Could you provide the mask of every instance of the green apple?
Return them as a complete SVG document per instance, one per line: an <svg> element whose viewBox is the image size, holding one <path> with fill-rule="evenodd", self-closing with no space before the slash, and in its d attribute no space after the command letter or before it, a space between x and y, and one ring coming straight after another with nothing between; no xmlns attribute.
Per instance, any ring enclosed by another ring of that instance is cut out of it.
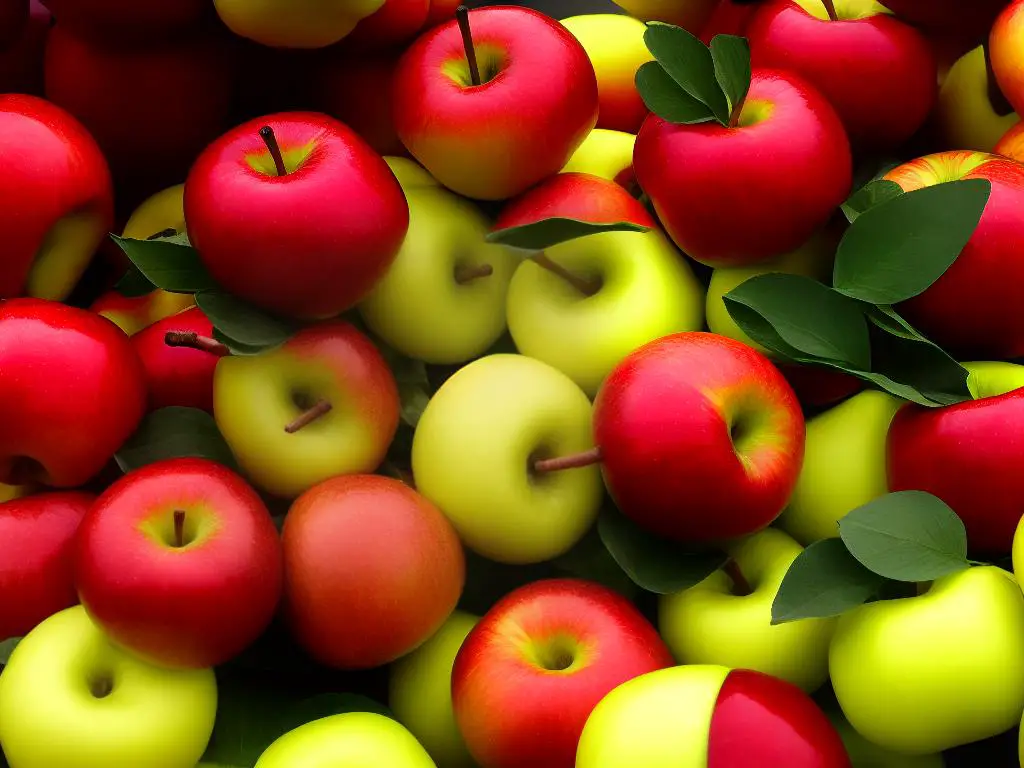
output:
<svg viewBox="0 0 1024 768"><path fill-rule="evenodd" d="M854 729L840 712L828 711L827 715L841 738L851 761L851 768L944 768L944 762L941 754L913 755L900 754L883 748L868 741Z"/></svg>
<svg viewBox="0 0 1024 768"><path fill-rule="evenodd" d="M989 98L989 78L983 46L979 46L965 54L954 63L942 84L935 110L936 126L945 147L991 153L999 141L1007 131L1019 122L1017 113L999 114Z"/></svg>
<svg viewBox="0 0 1024 768"><path fill-rule="evenodd" d="M828 678L828 648L835 625L834 619L809 619L771 626L771 607L785 574L803 548L782 531L769 528L744 539L729 548L732 561L745 583L737 584L726 570L718 570L692 588L662 597L659 604L659 631L680 664L709 664L756 670L783 679L811 692L820 687Z"/></svg>
<svg viewBox="0 0 1024 768"><path fill-rule="evenodd" d="M116 766L144 766L148 768L193 768L206 750L213 728L217 705L217 686L212 669L174 670L153 666L112 644L80 605L61 611L39 624L17 645L0 677L0 744L12 768L105 768Z"/></svg>
<svg viewBox="0 0 1024 768"><path fill-rule="evenodd" d="M592 405L582 390L567 376L544 362L520 355L498 354L478 359L457 371L433 396L416 426L412 449L412 468L418 490L447 515L468 547L487 558L512 565L542 562L564 554L587 532L595 520L605 490L597 465L541 474L534 469L538 460L574 455L593 448Z"/></svg>
<svg viewBox="0 0 1024 768"><path fill-rule="evenodd" d="M451 690L451 674L455 658L466 637L479 620L477 616L456 609L436 633L417 649L392 664L389 683L389 703L392 711L401 723L415 736L441 768L473 768L476 764L470 755L454 718Z"/></svg>
<svg viewBox="0 0 1024 768"><path fill-rule="evenodd" d="M633 134L615 130L595 128L587 136L570 158L560 173L582 172L598 176L615 182L628 189L634 181L632 168L634 143L637 137Z"/></svg>
<svg viewBox="0 0 1024 768"><path fill-rule="evenodd" d="M325 47L338 42L348 35L362 19L371 15L381 8L385 0L297 0L214 0L214 7L224 23L233 33L269 47L310 49Z"/></svg>
<svg viewBox="0 0 1024 768"><path fill-rule="evenodd" d="M869 603L840 616L830 649L829 667L835 695L848 721L862 736L881 747L906 754L931 754L997 735L1020 725L1024 704L1024 596L1013 575L995 566L972 567L935 580L920 596Z"/></svg>
<svg viewBox="0 0 1024 768"><path fill-rule="evenodd" d="M1024 365L1000 361L976 361L961 364L969 371L968 386L975 399L998 396L1024 386Z"/></svg>
<svg viewBox="0 0 1024 768"><path fill-rule="evenodd" d="M408 158L393 156L385 156L384 158L403 190L407 193L412 189L444 189L440 183L420 164Z"/></svg>
<svg viewBox="0 0 1024 768"><path fill-rule="evenodd" d="M305 724L281 736L266 749L257 761L254 768L374 768L437 768L426 751L409 731L392 719L376 713L352 712L325 717Z"/></svg>

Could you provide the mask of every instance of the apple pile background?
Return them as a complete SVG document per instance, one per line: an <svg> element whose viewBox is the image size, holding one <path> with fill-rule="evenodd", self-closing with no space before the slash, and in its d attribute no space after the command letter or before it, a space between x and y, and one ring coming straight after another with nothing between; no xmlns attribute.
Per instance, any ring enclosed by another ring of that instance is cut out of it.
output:
<svg viewBox="0 0 1024 768"><path fill-rule="evenodd" d="M469 3L469 32L459 31L454 0L353 0L333 14L306 0L264 2L269 23L242 0L0 0L0 542L0 768L270 768L351 764L360 748L392 768L652 768L1024 766L1024 524L1024 364L1024 123L1024 0L892 0L881 17L865 2L834 0L838 22L819 0L653 0ZM488 81L515 72L517 86L483 104ZM489 41L477 45L475 75L462 36Z"/></svg>

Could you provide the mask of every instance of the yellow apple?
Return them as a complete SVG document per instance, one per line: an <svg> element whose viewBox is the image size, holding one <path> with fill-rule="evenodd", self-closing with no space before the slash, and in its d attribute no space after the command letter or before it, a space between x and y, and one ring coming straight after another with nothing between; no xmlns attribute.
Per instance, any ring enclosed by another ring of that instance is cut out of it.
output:
<svg viewBox="0 0 1024 768"><path fill-rule="evenodd" d="M575 151L561 172L566 173L579 172L592 174L615 182L628 189L634 184L632 165L636 135L625 132L595 128Z"/></svg>
<svg viewBox="0 0 1024 768"><path fill-rule="evenodd" d="M146 239L170 229L180 233L187 232L183 207L184 184L179 184L156 193L144 201L130 216L123 231L123 237L131 239Z"/></svg>
<svg viewBox="0 0 1024 768"><path fill-rule="evenodd" d="M308 49L325 47L343 39L355 28L359 21L375 13L384 4L384 0L213 0L216 11L227 27L240 36L270 47Z"/></svg>
<svg viewBox="0 0 1024 768"><path fill-rule="evenodd" d="M1007 114L998 114L989 97L989 80L983 47L979 46L965 54L954 63L942 84L935 111L936 127L943 145L951 149L991 152L1005 133L1020 121L1018 115L1012 111Z"/></svg>

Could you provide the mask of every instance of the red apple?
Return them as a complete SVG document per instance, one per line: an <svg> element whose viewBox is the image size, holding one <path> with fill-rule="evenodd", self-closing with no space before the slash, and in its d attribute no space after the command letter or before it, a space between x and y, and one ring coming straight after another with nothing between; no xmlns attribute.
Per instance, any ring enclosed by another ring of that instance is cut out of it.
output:
<svg viewBox="0 0 1024 768"><path fill-rule="evenodd" d="M753 14L760 5L760 0L720 0L706 24L701 30L699 37L705 44L709 44L714 37L721 34L745 37L746 26Z"/></svg>
<svg viewBox="0 0 1024 768"><path fill-rule="evenodd" d="M193 295L170 293L159 289L141 296L125 297L116 290L105 291L90 306L90 310L112 321L128 335L133 336L158 321L182 311L194 305Z"/></svg>
<svg viewBox="0 0 1024 768"><path fill-rule="evenodd" d="M644 345L620 363L606 379L595 401L594 432L608 489L624 514L656 534L682 542L705 543L747 535L768 526L787 504L803 462L805 426L799 403L789 383L767 357L741 342L709 333L694 332L670 335Z"/></svg>
<svg viewBox="0 0 1024 768"><path fill-rule="evenodd" d="M52 492L0 503L0 625L0 640L24 636L44 619L75 604L77 600L73 579L72 556L74 537L81 521L95 499L92 495L78 492Z"/></svg>
<svg viewBox="0 0 1024 768"><path fill-rule="evenodd" d="M1024 165L993 155L976 152L958 151L931 155L909 162L887 173L885 178L896 182L906 191L960 179L988 179L992 186L991 195L979 224L972 237L951 267L931 286L921 294L900 305L900 312L927 336L963 359L1006 359L1024 356L1024 314L1017 310L1021 297L1019 287L1024 281L1024 261L1019 246L1024 233Z"/></svg>
<svg viewBox="0 0 1024 768"><path fill-rule="evenodd" d="M361 20L353 31L342 40L339 47L351 52L362 52L391 49L406 44L416 36L424 26L430 9L431 0L385 0L381 8L371 15Z"/></svg>
<svg viewBox="0 0 1024 768"><path fill-rule="evenodd" d="M468 14L481 84L474 86L459 25L454 19L422 35L399 60L394 81L394 117L398 135L411 154L440 182L461 195L494 201L509 198L560 170L593 127L598 117L598 90L593 67L582 46L561 23L530 8L496 7L479 9Z"/></svg>
<svg viewBox="0 0 1024 768"><path fill-rule="evenodd" d="M351 475L332 478L301 495L290 507L283 530L286 583L285 608L290 627L299 644L319 663L342 669L365 669L386 664L418 647L441 626L458 603L466 574L463 550L453 526L433 504L404 483L383 476Z"/></svg>
<svg viewBox="0 0 1024 768"><path fill-rule="evenodd" d="M1007 5L992 25L988 43L992 71L1000 89L1017 113L1024 114L1024 44L1024 0L1015 0Z"/></svg>
<svg viewBox="0 0 1024 768"><path fill-rule="evenodd" d="M43 66L45 46L52 20L50 12L37 0L31 0L29 17L15 40L5 47L0 46L0 93L20 93L42 95L44 90Z"/></svg>
<svg viewBox="0 0 1024 768"><path fill-rule="evenodd" d="M4 210L5 240L0 263L0 300L27 294L60 301L69 295L113 223L113 191L109 169L95 142L83 126L64 110L32 95L0 94L0 164L4 168L0 184L0 209Z"/></svg>
<svg viewBox="0 0 1024 768"><path fill-rule="evenodd" d="M867 11L855 0L835 0L838 20L832 21L819 4L811 12L795 0L770 0L760 6L746 27L754 67L787 69L803 77L823 94L835 108L854 145L875 150L894 148L904 143L923 125L935 102L938 88L936 63L926 40L919 31L889 15L880 4Z"/></svg>
<svg viewBox="0 0 1024 768"><path fill-rule="evenodd" d="M5 49L14 43L20 36L29 17L29 0L0 0L0 50Z"/></svg>
<svg viewBox="0 0 1024 768"><path fill-rule="evenodd" d="M213 277L230 292L274 313L305 319L334 317L363 299L389 268L405 238L410 215L403 191L385 161L349 128L324 114L287 112L248 122L225 134L206 149L191 170L186 183L184 205L190 238ZM278 171L271 146L279 147L282 175Z"/></svg>
<svg viewBox="0 0 1024 768"><path fill-rule="evenodd" d="M274 616L282 588L282 552L276 527L260 497L241 477L220 464L203 459L184 458L160 461L127 474L104 492L81 523L75 551L75 578L79 596L88 613L113 641L155 664L179 668L205 668L229 661L259 637Z"/></svg>
<svg viewBox="0 0 1024 768"><path fill-rule="evenodd" d="M207 352L186 347L173 347L165 344L167 332L196 333L207 338L212 335L213 325L199 308L194 307L157 322L134 336L131 341L142 363L149 396L149 409L154 410L170 406L191 407L213 413L213 379L218 357Z"/></svg>
<svg viewBox="0 0 1024 768"><path fill-rule="evenodd" d="M424 29L430 29L451 19L455 14L456 9L463 4L463 0L430 0L430 6L427 17L424 24Z"/></svg>
<svg viewBox="0 0 1024 768"><path fill-rule="evenodd" d="M150 41L156 36L166 36L197 24L210 15L212 4L207 0L161 0L157 2L134 0L43 0L63 26L73 30L86 32L91 36L100 36L120 44L126 35L139 35Z"/></svg>
<svg viewBox="0 0 1024 768"><path fill-rule="evenodd" d="M81 486L99 473L137 426L144 414L146 396L141 365L126 335L111 322L91 312L48 301L32 299L13 299L0 303L0 430L0 483L16 485L34 482L63 489Z"/></svg>
<svg viewBox="0 0 1024 768"><path fill-rule="evenodd" d="M556 175L507 204L495 222L494 230L522 226L555 217L568 218L600 223L629 222L654 229L656 224L644 206L617 183L591 174L570 172Z"/></svg>
<svg viewBox="0 0 1024 768"><path fill-rule="evenodd" d="M581 732L591 711L606 694L633 677L674 665L673 657L655 629L627 599L602 585L574 579L551 579L531 583L506 595L486 613L462 643L452 670L452 701L456 722L475 761L489 768L573 768Z"/></svg>
<svg viewBox="0 0 1024 768"><path fill-rule="evenodd" d="M835 111L818 91L794 74L772 70L755 70L737 128L727 128L717 123L674 125L651 113L638 133L634 153L634 169L638 182L650 198L664 226L680 248L691 257L710 266L743 266L797 249L825 224L848 195L852 182L852 161L848 139Z"/></svg>

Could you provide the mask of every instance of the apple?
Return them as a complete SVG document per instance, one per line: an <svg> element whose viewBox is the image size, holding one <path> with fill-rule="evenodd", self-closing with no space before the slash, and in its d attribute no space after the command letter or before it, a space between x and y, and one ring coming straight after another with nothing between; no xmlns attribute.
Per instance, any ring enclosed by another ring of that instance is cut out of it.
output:
<svg viewBox="0 0 1024 768"><path fill-rule="evenodd" d="M438 506L452 522L466 546L489 559L514 565L543 562L566 552L592 527L604 495L598 468L586 467L559 472L537 472L536 463L545 459L584 451L592 446L592 405L581 389L566 375L541 361L517 355L497 354L480 358L459 369L433 395L416 426L412 449L412 468L418 490Z"/></svg>
<svg viewBox="0 0 1024 768"><path fill-rule="evenodd" d="M0 93L21 93L42 96L44 88L43 81L43 63L45 46L52 20L49 10L38 0L30 0L30 14L27 22L23 24L17 38L5 47L0 45Z"/></svg>
<svg viewBox="0 0 1024 768"><path fill-rule="evenodd" d="M694 664L672 667L642 675L617 687L600 702L590 716L582 733L575 768L618 768L629 764L649 768L732 768L736 766L757 766L761 768L850 768L850 763L838 733L812 699L792 684L753 670L731 670L723 666Z"/></svg>
<svg viewBox="0 0 1024 768"><path fill-rule="evenodd" d="M705 25L699 30L699 38L708 46L712 39L719 34L738 36L743 37L750 19L758 8L762 0L719 0Z"/></svg>
<svg viewBox="0 0 1024 768"><path fill-rule="evenodd" d="M0 0L0 50L5 49L14 43L21 35L29 17L29 0Z"/></svg>
<svg viewBox="0 0 1024 768"><path fill-rule="evenodd" d="M456 11L457 7L462 4L462 0L430 0L430 8L423 29L428 30L452 18Z"/></svg>
<svg viewBox="0 0 1024 768"><path fill-rule="evenodd" d="M632 166L636 135L617 131L595 128L577 149L563 168L561 173L586 173L614 181L631 193L637 188Z"/></svg>
<svg viewBox="0 0 1024 768"><path fill-rule="evenodd" d="M465 579L465 559L456 531L438 508L422 495L396 479L373 475L351 475L331 478L307 491L293 503L286 517L282 536L286 576L285 609L290 629L300 645L321 664L340 669L367 669L387 664L417 648L441 628L457 605Z"/></svg>
<svg viewBox="0 0 1024 768"><path fill-rule="evenodd" d="M272 312L305 320L335 317L365 297L394 261L408 229L409 211L400 186L384 160L344 124L323 114L298 112L273 115L244 123L228 132L204 151L190 171L185 187L184 206L190 238L214 279L230 293Z"/></svg>
<svg viewBox="0 0 1024 768"><path fill-rule="evenodd" d="M996 146L1007 131L1021 122L1016 112L996 105L991 98L989 74L986 65L984 46L978 46L961 57L953 64L940 89L935 114L936 130L944 146L989 153L1006 154Z"/></svg>
<svg viewBox="0 0 1024 768"><path fill-rule="evenodd" d="M1024 643L1024 595L1010 573L993 566L972 567L937 579L919 597L877 601L853 609L839 618L830 651L829 669L835 695L848 721L862 736L881 747L908 754L930 754L993 736L1019 725L1024 707L1024 658L1019 651Z"/></svg>
<svg viewBox="0 0 1024 768"><path fill-rule="evenodd" d="M613 0L615 4L624 9L629 15L644 21L660 21L682 27L695 34L700 31L713 15L719 0Z"/></svg>
<svg viewBox="0 0 1024 768"><path fill-rule="evenodd" d="M269 47L306 49L326 47L340 41L353 31L360 21L370 16L380 9L386 0L347 0L343 3L333 2L325 3L321 0L264 0L256 4L249 0L214 0L214 6L223 23L235 34Z"/></svg>
<svg viewBox="0 0 1024 768"><path fill-rule="evenodd" d="M359 21L354 30L345 37L339 47L353 52L364 53L371 51L393 49L405 46L419 33L424 26L431 6L430 0L385 0L379 9Z"/></svg>
<svg viewBox="0 0 1024 768"><path fill-rule="evenodd" d="M852 764L852 768L946 768L941 754L908 755L885 749L868 741L854 729L840 712L828 711L827 715L842 739Z"/></svg>
<svg viewBox="0 0 1024 768"><path fill-rule="evenodd" d="M60 21L61 25L77 31L82 31L93 37L100 36L119 43L127 36L138 36L150 40L186 31L204 21L209 14L210 4L208 0L162 0L158 3L138 2L134 0L44 0L45 4Z"/></svg>
<svg viewBox="0 0 1024 768"><path fill-rule="evenodd" d="M639 66L654 59L644 41L645 25L639 20L619 14L599 14L595 13L564 18L561 22L582 44L592 63L597 77L599 104L597 127L636 134L648 112L636 88L635 79Z"/></svg>
<svg viewBox="0 0 1024 768"><path fill-rule="evenodd" d="M804 549L797 542L781 531L770 528L743 539L730 548L731 565L727 568L717 570L694 587L659 598L658 629L680 664L717 664L732 668L753 669L793 683L809 693L816 691L828 678L828 648L835 626L835 619L809 619L772 626L772 605L789 567Z"/></svg>
<svg viewBox="0 0 1024 768"><path fill-rule="evenodd" d="M11 299L0 303L0 440L0 482L10 484L39 483L57 488L76 488L97 475L136 428L145 411L146 395L141 365L126 335L109 321L87 311L49 301L34 299Z"/></svg>
<svg viewBox="0 0 1024 768"><path fill-rule="evenodd" d="M4 257L0 264L0 300L26 294L47 299L64 300L71 292L113 223L113 191L109 168L94 140L77 120L60 108L34 96L0 93L0 159L5 169L0 186L0 200L9 224L5 229Z"/></svg>
<svg viewBox="0 0 1024 768"><path fill-rule="evenodd" d="M338 320L305 327L280 347L254 355L226 357L217 364L214 377L214 413L217 425L246 475L260 488L278 497L293 498L334 475L372 472L381 464L398 427L400 401L395 377L374 344L350 323Z"/></svg>
<svg viewBox="0 0 1024 768"><path fill-rule="evenodd" d="M1024 77L1021 73L1021 37L1024 32L1024 3L1019 0L1001 3L1003 8L993 24L988 39L991 67L1000 89L1017 112L1024 110Z"/></svg>
<svg viewBox="0 0 1024 768"><path fill-rule="evenodd" d="M76 492L51 492L0 503L0 546L4 552L0 561L0 640L23 636L48 617L77 603L72 567L73 541L80 522L95 499L91 494Z"/></svg>
<svg viewBox="0 0 1024 768"><path fill-rule="evenodd" d="M455 719L452 701L452 670L456 656L467 636L481 617L456 609L439 630L418 648L390 665L388 702L394 715L418 740L438 764L450 768L474 768L474 764Z"/></svg>
<svg viewBox="0 0 1024 768"><path fill-rule="evenodd" d="M393 112L398 136L411 154L440 182L458 194L484 200L502 200L518 194L561 169L597 122L599 104L596 75L584 48L563 25L540 12L526 8L503 6L470 11L460 22L469 26L469 53L464 47L460 24L454 19L422 35L401 57L394 75ZM477 66L476 84L471 63Z"/></svg>
<svg viewBox="0 0 1024 768"><path fill-rule="evenodd" d="M457 654L452 672L452 699L456 721L470 752L479 764L494 768L533 766L537 768L574 768L580 735L590 713L603 697L622 683L650 672L674 665L672 656L652 625L624 596L596 583L572 579L546 579L516 589L497 602L472 629Z"/></svg>
<svg viewBox="0 0 1024 768"><path fill-rule="evenodd" d="M26 485L16 485L0 484L0 503L27 496L33 492L32 486Z"/></svg>
<svg viewBox="0 0 1024 768"><path fill-rule="evenodd" d="M384 158L405 193L426 189L440 191L444 189L437 180L418 163L406 157L388 156Z"/></svg>
<svg viewBox="0 0 1024 768"><path fill-rule="evenodd" d="M193 333L209 338L213 332L213 324L198 307L193 307L159 321L143 330L132 338L132 344L142 364L149 398L149 410L155 410L172 406L196 408L213 413L215 371L219 358L207 352L186 347L174 347L166 344L167 333Z"/></svg>
<svg viewBox="0 0 1024 768"><path fill-rule="evenodd" d="M189 768L197 763L207 747L213 729L217 705L217 685L213 670L174 670L151 665L112 643L80 605L55 614L36 627L18 644L0 675L0 739L8 763L19 768L90 768L119 765L153 768Z"/></svg>
<svg viewBox="0 0 1024 768"><path fill-rule="evenodd" d="M834 19L820 0L769 0L758 8L746 27L754 67L784 69L800 75L824 95L835 108L854 146L886 151L904 144L924 123L935 102L937 90L937 66L928 44L922 33L891 15L882 5L854 0L833 0Z"/></svg>
<svg viewBox="0 0 1024 768"><path fill-rule="evenodd" d="M851 191L852 165L849 143L838 115L822 95L808 83L790 72L756 69L735 129L718 124L674 125L651 113L637 136L633 166L639 184L649 196L660 219L677 245L691 257L712 267L748 265L797 249L825 224Z"/></svg>

